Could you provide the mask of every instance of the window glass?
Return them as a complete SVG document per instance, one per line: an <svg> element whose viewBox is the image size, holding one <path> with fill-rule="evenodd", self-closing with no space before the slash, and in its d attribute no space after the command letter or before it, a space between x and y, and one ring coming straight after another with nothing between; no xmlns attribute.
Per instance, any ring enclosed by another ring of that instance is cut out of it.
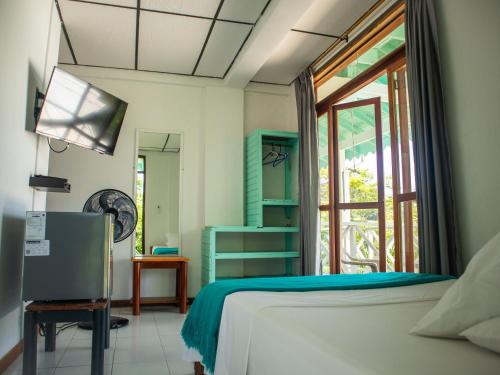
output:
<svg viewBox="0 0 500 375"><path fill-rule="evenodd" d="M319 162L320 184L320 205L327 205L329 202L329 169L328 146L328 114L326 113L318 118L319 140Z"/></svg>
<svg viewBox="0 0 500 375"><path fill-rule="evenodd" d="M354 58L346 67L336 73L327 81L317 88L318 100L319 101L338 89L373 65L405 43L404 23L397 27L368 50L357 55Z"/></svg>

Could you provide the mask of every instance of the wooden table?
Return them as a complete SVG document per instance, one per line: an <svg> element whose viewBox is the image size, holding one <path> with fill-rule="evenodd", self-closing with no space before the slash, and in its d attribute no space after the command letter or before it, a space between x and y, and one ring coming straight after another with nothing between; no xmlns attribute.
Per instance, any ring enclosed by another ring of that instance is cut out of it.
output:
<svg viewBox="0 0 500 375"><path fill-rule="evenodd" d="M141 256L137 256L131 259L133 264L133 315L140 315L140 305L145 303L145 301L141 301L140 293L141 275L141 269L176 269L176 297L174 301L179 304L181 314L185 314L187 311L187 294L188 272L188 263L191 259L180 256L166 256L145 255Z"/></svg>
<svg viewBox="0 0 500 375"><path fill-rule="evenodd" d="M109 334L110 326L109 322L110 314L110 306L107 299L94 301L65 301L43 302L34 302L27 305L24 315L23 368L23 375L36 375L37 371L37 324L44 323L46 328L45 339L45 352L51 352L55 351L56 345L56 322L84 322L89 321L93 322L92 345L91 368L91 375L104 375L104 349L109 347Z"/></svg>

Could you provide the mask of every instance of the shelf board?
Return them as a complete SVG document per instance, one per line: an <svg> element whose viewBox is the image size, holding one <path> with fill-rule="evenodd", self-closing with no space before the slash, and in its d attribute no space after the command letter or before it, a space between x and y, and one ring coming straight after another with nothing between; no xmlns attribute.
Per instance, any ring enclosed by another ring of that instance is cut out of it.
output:
<svg viewBox="0 0 500 375"><path fill-rule="evenodd" d="M276 206L291 207L295 207L299 206L299 202L297 200L285 199L264 199L262 202L263 206Z"/></svg>
<svg viewBox="0 0 500 375"><path fill-rule="evenodd" d="M299 227L266 227L244 226L209 226L204 229L216 232L222 232L245 233L299 233Z"/></svg>
<svg viewBox="0 0 500 375"><path fill-rule="evenodd" d="M248 251L246 252L220 252L215 254L215 259L264 259L287 258L296 258L300 256L299 251L274 251L254 252Z"/></svg>

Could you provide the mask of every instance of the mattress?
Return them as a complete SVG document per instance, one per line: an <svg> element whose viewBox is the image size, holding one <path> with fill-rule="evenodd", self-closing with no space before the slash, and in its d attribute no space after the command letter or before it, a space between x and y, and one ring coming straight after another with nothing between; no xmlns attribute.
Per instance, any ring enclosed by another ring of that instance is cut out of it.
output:
<svg viewBox="0 0 500 375"><path fill-rule="evenodd" d="M295 374L388 375L420 375L424 374L455 375L468 375L472 374L491 375L500 375L500 355L476 346L465 340L439 339L409 335L407 331L436 303L428 301L352 307L273 308L265 309L254 324L249 351L247 375Z"/></svg>
<svg viewBox="0 0 500 375"><path fill-rule="evenodd" d="M454 281L445 281L429 284L394 288L350 291L294 292L239 292L226 297L219 335L215 375L261 375L282 373L293 374L340 374L344 375L377 374L381 375L434 373L445 374L499 374L500 356L482 349L462 340L445 340L425 338L407 335L409 330L437 301ZM191 360L200 360L196 353L191 351L186 357Z"/></svg>

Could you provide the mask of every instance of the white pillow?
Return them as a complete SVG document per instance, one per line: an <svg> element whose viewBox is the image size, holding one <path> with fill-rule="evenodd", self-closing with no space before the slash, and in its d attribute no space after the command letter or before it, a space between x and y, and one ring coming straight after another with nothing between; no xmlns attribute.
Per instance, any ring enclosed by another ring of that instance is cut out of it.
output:
<svg viewBox="0 0 500 375"><path fill-rule="evenodd" d="M410 332L414 334L439 337L460 338L459 333L476 324L500 315L500 233L498 233L476 254L470 262L465 272L445 293L436 306L425 315Z"/></svg>
<svg viewBox="0 0 500 375"><path fill-rule="evenodd" d="M500 353L500 316L495 318L485 321L473 326L460 334L473 343L479 346L489 349L498 353Z"/></svg>

